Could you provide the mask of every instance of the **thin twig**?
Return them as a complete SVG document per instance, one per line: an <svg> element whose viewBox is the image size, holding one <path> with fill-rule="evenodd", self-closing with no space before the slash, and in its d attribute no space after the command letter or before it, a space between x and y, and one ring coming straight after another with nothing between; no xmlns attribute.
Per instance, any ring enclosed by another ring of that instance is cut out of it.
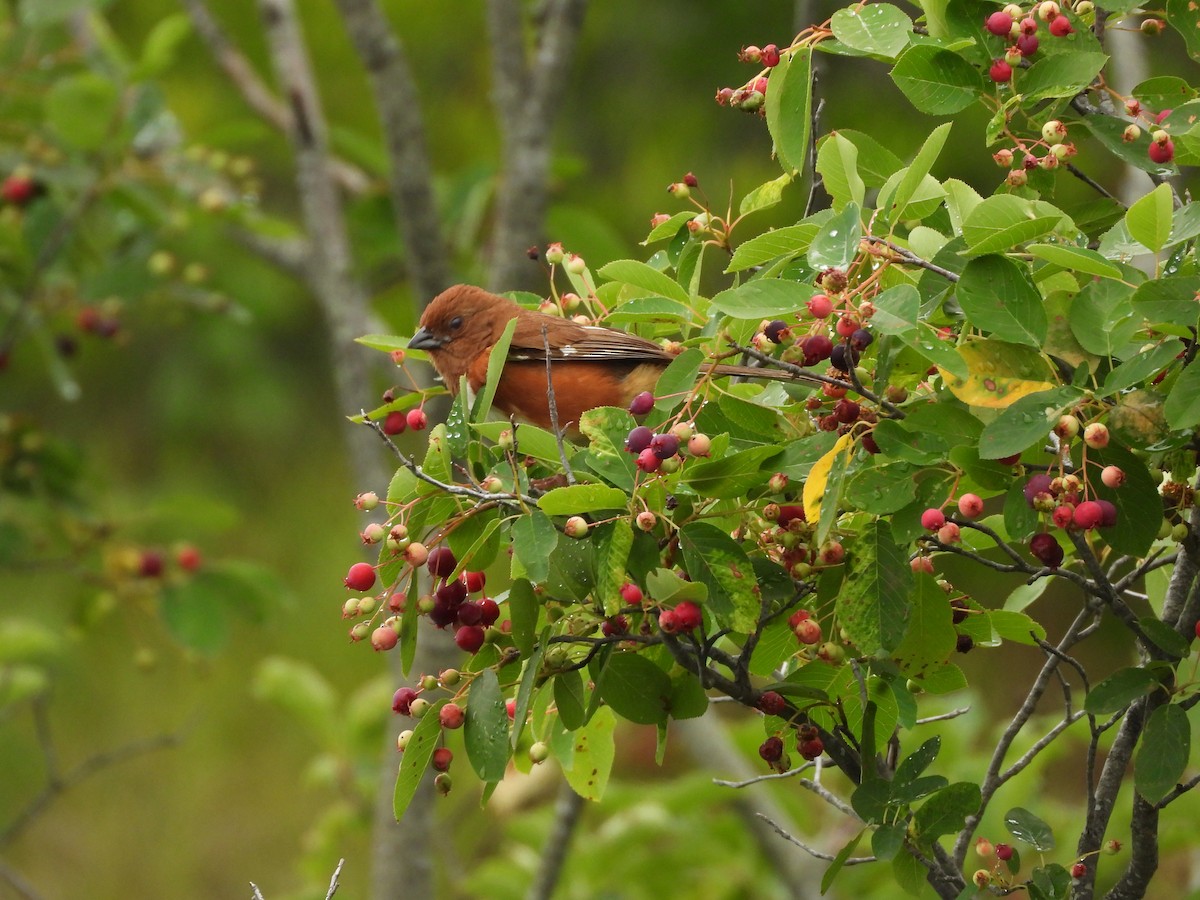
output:
<svg viewBox="0 0 1200 900"><path fill-rule="evenodd" d="M866 234L862 239L870 243L884 245L904 263L916 266L925 269L941 276L952 283L958 283L960 275L926 260L909 250L899 246L885 238Z"/></svg>
<svg viewBox="0 0 1200 900"><path fill-rule="evenodd" d="M945 713L923 718L918 718L915 722L916 725L920 725L957 718L970 712L971 707L960 707Z"/></svg>
<svg viewBox="0 0 1200 900"><path fill-rule="evenodd" d="M251 885L253 891L252 900L265 900L259 888L254 882L250 882L250 887Z"/></svg>
<svg viewBox="0 0 1200 900"><path fill-rule="evenodd" d="M773 828L779 836L808 853L813 857L827 861L832 861L836 859L836 855L817 850L801 841L769 818L759 812L757 815ZM867 857L850 857L844 861L842 865L849 866L875 862L877 858L873 856Z"/></svg>
<svg viewBox="0 0 1200 900"><path fill-rule="evenodd" d="M573 836L579 823L584 806L584 799L564 780L560 786L559 793L555 808L555 817L550 832L545 839L539 868L534 880L526 894L527 900L549 900L557 887Z"/></svg>
<svg viewBox="0 0 1200 900"><path fill-rule="evenodd" d="M331 878L325 900L332 900L336 892L340 885L339 880L340 876L345 860L343 858L338 861Z"/></svg>
<svg viewBox="0 0 1200 900"><path fill-rule="evenodd" d="M760 783L790 778L796 776L814 766L815 762L807 761L802 765L783 772L773 772L738 781L732 781L715 778L711 780L714 785L736 789L742 789Z"/></svg>
<svg viewBox="0 0 1200 900"><path fill-rule="evenodd" d="M15 891L20 900L42 900L42 896L30 882L14 869L0 860L0 881L6 884Z"/></svg>

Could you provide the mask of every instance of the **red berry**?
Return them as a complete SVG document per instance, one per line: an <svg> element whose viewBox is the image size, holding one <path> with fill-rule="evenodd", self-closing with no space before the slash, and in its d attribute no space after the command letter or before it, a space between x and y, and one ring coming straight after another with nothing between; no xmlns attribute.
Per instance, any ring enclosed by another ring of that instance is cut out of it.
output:
<svg viewBox="0 0 1200 900"><path fill-rule="evenodd" d="M1008 37L1011 31L1014 20L1009 13L1002 11L996 11L987 17L985 21L985 26L988 31L997 36L1002 37Z"/></svg>
<svg viewBox="0 0 1200 900"><path fill-rule="evenodd" d="M1152 161L1159 164L1166 164L1172 162L1174 155L1174 143L1169 138L1165 141L1161 142L1150 142L1148 153Z"/></svg>
<svg viewBox="0 0 1200 900"><path fill-rule="evenodd" d="M1005 83L1010 81L1012 76L1012 68L1004 59L997 59L993 61L989 70L989 76L995 83Z"/></svg>
<svg viewBox="0 0 1200 900"><path fill-rule="evenodd" d="M821 362L830 358L834 349L834 345L830 337L825 334L817 334L804 338L800 343L800 347L803 353L803 361L805 366L814 366Z"/></svg>
<svg viewBox="0 0 1200 900"><path fill-rule="evenodd" d="M1019 35L1015 43L1016 50L1024 57L1029 57L1033 55L1037 52L1039 45L1039 40L1035 34L1024 34Z"/></svg>
<svg viewBox="0 0 1200 900"><path fill-rule="evenodd" d="M395 713L403 715L409 715L411 702L418 698L418 692L410 687L403 687L394 692L392 707Z"/></svg>
<svg viewBox="0 0 1200 900"><path fill-rule="evenodd" d="M680 631L692 631L702 626L702 612L699 606L691 601L682 601L675 606L673 611L675 616L677 626Z"/></svg>
<svg viewBox="0 0 1200 900"><path fill-rule="evenodd" d="M478 571L467 571L463 573L462 579L469 593L477 593L483 591L486 581L486 576L484 572Z"/></svg>
<svg viewBox="0 0 1200 900"><path fill-rule="evenodd" d="M157 577L161 576L164 566L164 561L161 553L151 550L144 550L141 555L139 565L139 575L143 577Z"/></svg>
<svg viewBox="0 0 1200 900"><path fill-rule="evenodd" d="M0 196L4 201L17 206L25 206L38 194L38 184L32 179L23 175L14 174L7 177L0 186Z"/></svg>
<svg viewBox="0 0 1200 900"><path fill-rule="evenodd" d="M683 183L689 187L694 188L698 186L698 178L691 172L687 172L683 178Z"/></svg>
<svg viewBox="0 0 1200 900"><path fill-rule="evenodd" d="M819 736L800 741L797 747L798 751L803 758L810 761L814 760L821 756L824 750L824 744Z"/></svg>
<svg viewBox="0 0 1200 900"><path fill-rule="evenodd" d="M439 719L442 726L447 729L454 730L460 728L464 724L465 718L465 714L461 706L454 703L448 703L439 709Z"/></svg>
<svg viewBox="0 0 1200 900"><path fill-rule="evenodd" d="M1058 15L1049 22L1049 30L1051 34L1056 37L1064 37L1074 32L1074 30L1066 16L1062 15Z"/></svg>
<svg viewBox="0 0 1200 900"><path fill-rule="evenodd" d="M510 698L506 700L505 706L506 708L506 713L509 719L514 719L515 715L516 703L515 699Z"/></svg>
<svg viewBox="0 0 1200 900"><path fill-rule="evenodd" d="M382 429L386 435L396 435L404 432L407 427L407 421L405 413L401 411L393 411L388 414L383 422Z"/></svg>
<svg viewBox="0 0 1200 900"><path fill-rule="evenodd" d="M1097 527L1103 518L1103 510L1096 501L1084 501L1077 506L1074 511L1073 525L1080 530L1087 530Z"/></svg>
<svg viewBox="0 0 1200 900"><path fill-rule="evenodd" d="M1085 863L1081 862L1077 862L1071 866L1071 874L1073 878L1078 879L1083 878L1087 871Z"/></svg>
<svg viewBox="0 0 1200 900"><path fill-rule="evenodd" d="M602 634L607 637L610 637L627 634L629 626L627 618L621 614L607 619L602 623L601 628Z"/></svg>
<svg viewBox="0 0 1200 900"><path fill-rule="evenodd" d="M489 627L495 624L499 617L500 611L498 603L494 599L483 597L474 603L481 610L481 615L480 624L485 627Z"/></svg>
<svg viewBox="0 0 1200 900"><path fill-rule="evenodd" d="M807 309L814 318L821 319L827 318L832 312L833 308L833 304L830 298L824 293L819 293L813 295L807 302Z"/></svg>
<svg viewBox="0 0 1200 900"><path fill-rule="evenodd" d="M995 850L997 858L1004 862L1012 858L1013 852L1013 848L1009 845L1002 843L997 843L995 846Z"/></svg>
<svg viewBox="0 0 1200 900"><path fill-rule="evenodd" d="M800 609L793 613L788 620L789 627L795 630L800 623L811 618L811 613L806 609Z"/></svg>
<svg viewBox="0 0 1200 900"><path fill-rule="evenodd" d="M659 613L658 620L659 628L664 633L669 634L673 634L681 630L679 626L678 621L673 610L667 609Z"/></svg>
<svg viewBox="0 0 1200 900"><path fill-rule="evenodd" d="M771 736L764 741L760 746L758 751L761 758L765 761L769 763L777 762L782 758L784 750L783 740L777 736Z"/></svg>
<svg viewBox="0 0 1200 900"><path fill-rule="evenodd" d="M453 753L449 748L441 747L434 750L431 762L432 767L437 771L442 772L446 772L452 763Z"/></svg>
<svg viewBox="0 0 1200 900"><path fill-rule="evenodd" d="M344 585L351 590L362 592L368 590L376 583L376 571L369 563L362 562L351 565L344 580Z"/></svg>
<svg viewBox="0 0 1200 900"><path fill-rule="evenodd" d="M933 564L930 557L926 556L916 556L910 562L910 567L913 572L922 572L933 575L934 570Z"/></svg>
<svg viewBox="0 0 1200 900"><path fill-rule="evenodd" d="M189 572L195 572L202 564L203 560L200 551L195 547L191 545L186 545L179 548L176 553L176 561L181 568Z"/></svg>
<svg viewBox="0 0 1200 900"><path fill-rule="evenodd" d="M928 508L921 514L921 524L924 529L932 531L936 531L944 525L946 521L944 513L940 509L934 508Z"/></svg>
<svg viewBox="0 0 1200 900"><path fill-rule="evenodd" d="M455 619L458 625L463 626L473 626L480 625L482 620L482 611L477 604L469 602L465 602L460 604L457 610Z"/></svg>
<svg viewBox="0 0 1200 900"><path fill-rule="evenodd" d="M427 568L432 576L445 578L452 574L457 565L456 557L449 547L439 547L430 551L426 563Z"/></svg>
<svg viewBox="0 0 1200 900"><path fill-rule="evenodd" d="M780 505L779 512L776 521L777 525L782 528L787 528L793 520L806 521L806 514L802 505Z"/></svg>
<svg viewBox="0 0 1200 900"><path fill-rule="evenodd" d="M424 430L427 426L428 418L425 412L421 408L416 408L408 411L406 418L408 427L414 430Z"/></svg>
<svg viewBox="0 0 1200 900"><path fill-rule="evenodd" d="M796 636L799 641L807 645L814 645L820 643L822 639L822 633L820 625L813 619L809 618L799 622L793 629Z"/></svg>
<svg viewBox="0 0 1200 900"><path fill-rule="evenodd" d="M1051 515L1052 522L1057 527L1065 529L1069 528L1074 521L1075 509L1066 503L1055 508Z"/></svg>
<svg viewBox="0 0 1200 900"><path fill-rule="evenodd" d="M641 416L650 412L653 408L655 400L654 395L648 391L644 391L634 396L629 406L629 412L635 416Z"/></svg>
<svg viewBox="0 0 1200 900"><path fill-rule="evenodd" d="M772 68L778 65L780 61L780 53L778 47L774 44L768 44L763 47L761 51L761 60L763 65L769 68Z"/></svg>
<svg viewBox="0 0 1200 900"><path fill-rule="evenodd" d="M474 655L483 646L485 639L485 629L478 625L460 627L455 634L455 642L459 648Z"/></svg>
<svg viewBox="0 0 1200 900"><path fill-rule="evenodd" d="M786 712L787 708L787 704L784 698L778 693L774 691L765 691L760 695L757 706L764 713L768 715L779 716Z"/></svg>
<svg viewBox="0 0 1200 900"><path fill-rule="evenodd" d="M626 582L621 587L619 591L624 602L631 605L636 605L641 603L643 599L643 593L637 585L630 582Z"/></svg>
<svg viewBox="0 0 1200 900"><path fill-rule="evenodd" d="M1096 501L1101 508L1102 514L1100 525L1101 528L1106 528L1115 525L1117 520L1117 507L1110 501L1101 499Z"/></svg>

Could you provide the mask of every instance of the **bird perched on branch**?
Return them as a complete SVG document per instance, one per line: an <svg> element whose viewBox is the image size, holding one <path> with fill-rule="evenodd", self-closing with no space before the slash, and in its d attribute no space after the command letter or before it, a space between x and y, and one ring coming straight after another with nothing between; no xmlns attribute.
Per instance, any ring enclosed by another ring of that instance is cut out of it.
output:
<svg viewBox="0 0 1200 900"><path fill-rule="evenodd" d="M547 385L546 357L548 344L559 427L578 422L583 412L601 406L628 407L635 395L653 390L660 375L674 357L656 343L616 329L585 325L523 308L512 301L471 285L456 285L439 294L426 308L408 348L424 350L452 393L457 393L462 375L473 392L482 389L486 381L490 353L512 318L518 319L493 402L496 408L545 428L551 427ZM742 376L783 381L817 380L777 370L739 365L705 364L700 371L718 376Z"/></svg>

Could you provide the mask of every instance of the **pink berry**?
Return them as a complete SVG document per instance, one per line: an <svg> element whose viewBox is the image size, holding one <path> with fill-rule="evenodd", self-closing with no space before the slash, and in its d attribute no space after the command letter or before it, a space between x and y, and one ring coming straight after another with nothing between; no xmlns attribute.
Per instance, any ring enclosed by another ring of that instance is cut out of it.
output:
<svg viewBox="0 0 1200 900"><path fill-rule="evenodd" d="M1075 509L1068 504L1063 504L1054 508L1051 518L1055 526L1065 529L1070 528L1074 521Z"/></svg>
<svg viewBox="0 0 1200 900"><path fill-rule="evenodd" d="M200 551L195 547L191 545L186 545L179 548L176 552L176 562L184 571L193 572L197 570L202 564L203 560Z"/></svg>
<svg viewBox="0 0 1200 900"><path fill-rule="evenodd" d="M1002 843L997 843L995 846L996 857L1002 861L1006 861L1012 858L1013 852L1013 848L1009 845Z"/></svg>
<svg viewBox="0 0 1200 900"><path fill-rule="evenodd" d="M1073 879L1080 879L1084 877L1087 871L1086 863L1081 862L1077 862L1071 866L1071 874Z"/></svg>
<svg viewBox="0 0 1200 900"><path fill-rule="evenodd" d="M641 416L650 412L653 408L655 399L653 394L648 391L644 391L634 396L629 406L629 412L635 416Z"/></svg>
<svg viewBox="0 0 1200 900"><path fill-rule="evenodd" d="M989 76L993 82L1000 83L1005 83L1010 81L1012 77L1012 67L1004 59L997 59L993 61L989 70Z"/></svg>
<svg viewBox="0 0 1200 900"><path fill-rule="evenodd" d="M662 459L654 449L647 447L637 455L636 466L640 471L647 473L652 473L657 471L661 467Z"/></svg>
<svg viewBox="0 0 1200 900"><path fill-rule="evenodd" d="M639 605L643 600L643 593L639 587L631 582L626 582L621 587L619 591L623 601L630 605Z"/></svg>
<svg viewBox="0 0 1200 900"><path fill-rule="evenodd" d="M945 522L937 531L937 536L939 541L944 544L955 544L961 541L961 536L959 527L956 523L950 522Z"/></svg>
<svg viewBox="0 0 1200 900"><path fill-rule="evenodd" d="M814 645L820 643L822 639L822 631L820 625L815 620L808 618L797 623L793 630L798 640L807 645Z"/></svg>
<svg viewBox="0 0 1200 900"><path fill-rule="evenodd" d="M707 457L711 451L711 439L706 435L699 433L692 435L687 444L689 454L696 457Z"/></svg>
<svg viewBox="0 0 1200 900"><path fill-rule="evenodd" d="M368 590L376 583L376 570L368 563L362 562L351 566L344 580L344 585L351 590L362 592Z"/></svg>
<svg viewBox="0 0 1200 900"><path fill-rule="evenodd" d="M396 645L398 641L398 635L394 628L386 624L378 627L371 633L371 644L375 651L387 651L393 649Z"/></svg>
<svg viewBox="0 0 1200 900"><path fill-rule="evenodd" d="M446 772L452 763L453 753L449 748L441 747L434 750L431 761L432 768L439 772Z"/></svg>
<svg viewBox="0 0 1200 900"><path fill-rule="evenodd" d="M960 514L966 518L973 519L977 517L982 513L984 506L983 500L978 495L971 493L966 493L959 498L958 507Z"/></svg>
<svg viewBox="0 0 1200 900"><path fill-rule="evenodd" d="M762 63L765 67L772 68L778 65L780 61L780 52L778 48L775 44L768 44L763 47L761 51L761 59Z"/></svg>
<svg viewBox="0 0 1200 900"><path fill-rule="evenodd" d="M516 700L511 698L506 700L505 706L507 715L510 720L515 718Z"/></svg>
<svg viewBox="0 0 1200 900"><path fill-rule="evenodd" d="M854 317L847 315L843 315L839 317L835 327L836 332L843 338L849 338L859 329L859 323Z"/></svg>
<svg viewBox="0 0 1200 900"><path fill-rule="evenodd" d="M1113 489L1117 488L1125 481L1125 473L1118 466L1110 465L1104 468L1101 473L1101 480L1104 485Z"/></svg>
<svg viewBox="0 0 1200 900"><path fill-rule="evenodd" d="M658 619L659 629L666 634L673 634L681 630L676 616L673 610L668 609L660 612Z"/></svg>
<svg viewBox="0 0 1200 900"><path fill-rule="evenodd" d="M935 531L941 528L946 522L945 515L940 509L934 508L928 508L921 514L921 525L925 530Z"/></svg>
<svg viewBox="0 0 1200 900"><path fill-rule="evenodd" d="M916 556L910 562L910 567L913 572L921 572L932 575L934 571L933 563L930 557L926 556Z"/></svg>
<svg viewBox="0 0 1200 900"><path fill-rule="evenodd" d="M1109 431L1103 423L1095 422L1088 425L1084 430L1084 441L1087 446L1094 449L1101 449L1107 446L1109 442Z"/></svg>

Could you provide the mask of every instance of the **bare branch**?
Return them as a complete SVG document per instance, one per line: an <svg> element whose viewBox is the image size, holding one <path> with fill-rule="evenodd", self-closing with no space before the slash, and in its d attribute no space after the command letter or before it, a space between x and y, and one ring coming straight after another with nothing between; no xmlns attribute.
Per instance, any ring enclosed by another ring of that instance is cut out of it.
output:
<svg viewBox="0 0 1200 900"><path fill-rule="evenodd" d="M248 105L269 124L281 132L286 132L290 126L290 117L287 109L258 75L250 61L236 46L210 12L204 0L180 0L190 18L197 33L208 47L215 60L234 84ZM328 164L332 175L350 193L363 193L369 188L370 180L362 170L342 160L329 160Z"/></svg>
<svg viewBox="0 0 1200 900"><path fill-rule="evenodd" d="M584 808L584 799L564 780L561 784L555 810L555 818L550 832L545 839L539 868L534 881L525 895L528 900L550 900L557 886L570 844Z"/></svg>
<svg viewBox="0 0 1200 900"><path fill-rule="evenodd" d="M886 246L888 250L897 256L900 262L925 269L939 275L950 282L955 283L959 280L960 276L953 272L924 259L906 248L901 247L882 237L867 235L862 239L870 243Z"/></svg>
<svg viewBox="0 0 1200 900"><path fill-rule="evenodd" d="M960 707L945 713L923 718L919 718L914 722L917 725L929 724L935 722L948 720L956 718L971 712L971 707Z"/></svg>
<svg viewBox="0 0 1200 900"><path fill-rule="evenodd" d="M404 47L376 0L335 0L350 38L366 70L382 126L391 170L391 196L398 230L408 249L408 266L416 291L423 301L429 300L450 285L449 261L433 189L433 174L416 86Z"/></svg>
<svg viewBox="0 0 1200 900"><path fill-rule="evenodd" d="M0 860L0 883L7 884L15 893L19 900L42 900L42 896L32 884L17 871Z"/></svg>
<svg viewBox="0 0 1200 900"><path fill-rule="evenodd" d="M340 875L345 861L343 857L338 862L331 877L329 886L325 900L332 900L340 885L339 881Z"/></svg>

